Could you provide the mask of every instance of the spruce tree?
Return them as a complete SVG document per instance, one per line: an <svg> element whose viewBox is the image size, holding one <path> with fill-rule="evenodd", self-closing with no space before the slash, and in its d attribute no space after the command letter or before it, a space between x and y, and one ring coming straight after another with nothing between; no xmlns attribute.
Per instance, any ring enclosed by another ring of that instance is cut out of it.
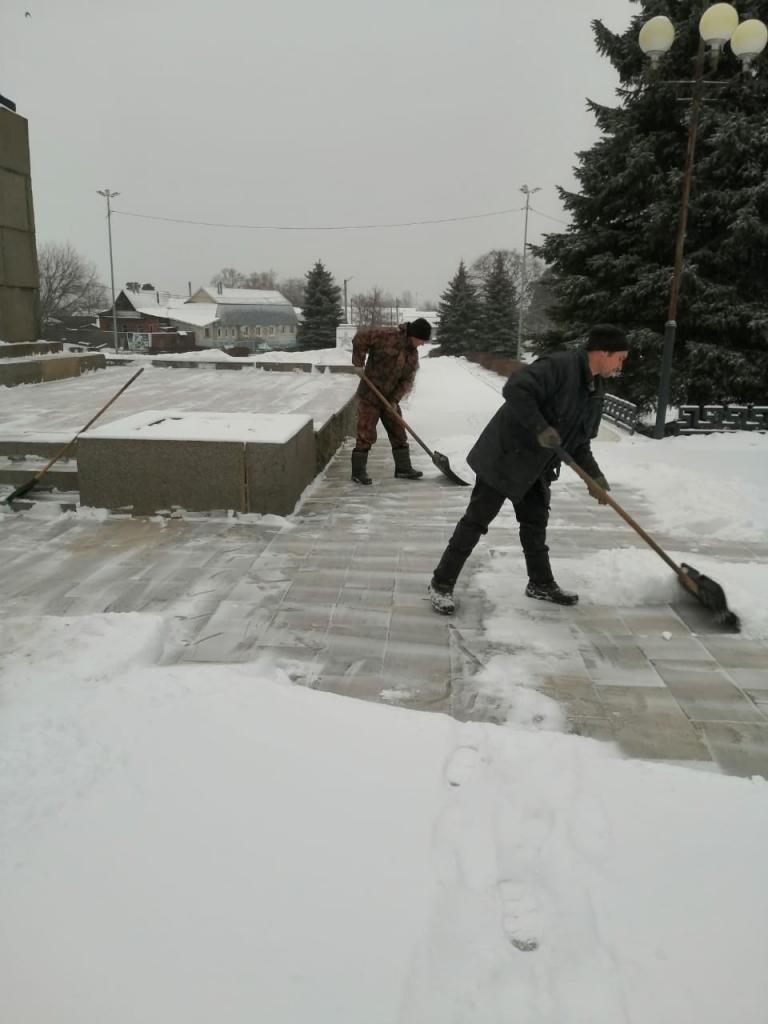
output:
<svg viewBox="0 0 768 1024"><path fill-rule="evenodd" d="M441 300L438 307L439 327L437 340L443 353L449 355L459 355L477 349L480 336L480 327L481 309L476 289L469 277L463 259L456 273L441 296Z"/></svg>
<svg viewBox="0 0 768 1024"><path fill-rule="evenodd" d="M483 303L481 322L481 335L479 347L482 351L515 356L517 344L518 310L515 290L511 275L506 264L504 253L500 251L495 251L489 268L482 285Z"/></svg>
<svg viewBox="0 0 768 1024"><path fill-rule="evenodd" d="M333 348L336 344L336 328L344 319L341 301L341 290L330 273L324 266L319 260L306 275L306 286L303 310L303 321L299 326L297 333L298 348L303 349Z"/></svg>
<svg viewBox="0 0 768 1024"><path fill-rule="evenodd" d="M658 387L663 328L667 313L689 120L693 64L699 42L698 21L708 3L680 0L671 6L664 0L637 0L641 9L623 34L612 33L599 20L592 23L598 51L608 57L620 76L617 107L588 103L602 135L592 148L578 154L578 191L559 190L573 221L565 233L548 235L535 252L552 267L555 302L550 312L557 326L543 347L552 347L582 337L594 322L613 322L629 330L634 344L623 378L616 382L626 395L644 406L653 403ZM680 402L768 401L768 132L764 115L768 104L768 56L758 57L753 72L743 73L727 45L716 69L710 70L699 124L677 324L671 398ZM649 69L636 41L643 21L658 14L670 14L677 33L674 45L655 70ZM748 16L768 21L768 0L752 0Z"/></svg>

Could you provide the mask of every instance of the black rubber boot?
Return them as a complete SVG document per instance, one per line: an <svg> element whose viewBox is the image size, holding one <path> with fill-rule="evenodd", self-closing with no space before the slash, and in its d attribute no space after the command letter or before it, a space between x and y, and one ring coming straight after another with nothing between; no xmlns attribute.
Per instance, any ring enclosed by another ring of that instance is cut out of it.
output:
<svg viewBox="0 0 768 1024"><path fill-rule="evenodd" d="M394 475L396 478L414 480L419 479L423 476L422 472L413 468L411 463L409 447L407 445L402 447L392 449L395 466L395 471Z"/></svg>
<svg viewBox="0 0 768 1024"><path fill-rule="evenodd" d="M432 607L437 613L445 615L450 615L454 614L456 606L452 586L441 584L433 578L428 586L428 593Z"/></svg>
<svg viewBox="0 0 768 1024"><path fill-rule="evenodd" d="M563 591L555 581L545 584L536 584L529 580L528 584L525 591L525 595L530 598L547 601L557 604L568 606L576 604L579 599L578 594L570 592Z"/></svg>
<svg viewBox="0 0 768 1024"><path fill-rule="evenodd" d="M354 449L351 456L352 472L351 477L352 481L362 485L372 485L372 480L367 473L367 466L368 450L362 450Z"/></svg>

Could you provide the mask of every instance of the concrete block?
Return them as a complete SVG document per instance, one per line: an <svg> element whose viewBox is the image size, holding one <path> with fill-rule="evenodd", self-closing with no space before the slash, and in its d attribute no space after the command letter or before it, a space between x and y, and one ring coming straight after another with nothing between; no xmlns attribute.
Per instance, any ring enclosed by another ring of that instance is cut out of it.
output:
<svg viewBox="0 0 768 1024"><path fill-rule="evenodd" d="M176 506L192 511L228 509L285 515L292 510L301 492L314 477L316 463L312 419L299 415L196 413L167 410L149 410L91 430L77 441L81 504L109 508L132 508L134 514L150 514Z"/></svg>
<svg viewBox="0 0 768 1024"><path fill-rule="evenodd" d="M135 439L98 438L85 434L77 441L81 505L109 508L130 508L134 514L151 514L177 506L192 511L219 509L245 510L244 497L242 443L143 440Z"/></svg>
<svg viewBox="0 0 768 1024"><path fill-rule="evenodd" d="M7 287L0 283L0 339L10 342L20 342L33 341L40 336L40 321L39 298L37 288L27 288Z"/></svg>
<svg viewBox="0 0 768 1024"><path fill-rule="evenodd" d="M57 353L62 351L63 346L61 342L52 342L43 341L39 342L35 342L13 343L0 345L0 359L7 359L23 357L31 355L41 355Z"/></svg>
<svg viewBox="0 0 768 1024"><path fill-rule="evenodd" d="M0 248L2 252L3 278L2 283L7 287L37 289L39 284L35 239L33 232L6 227L0 227Z"/></svg>
<svg viewBox="0 0 768 1024"><path fill-rule="evenodd" d="M5 169L28 175L30 174L30 166L28 132L28 125L26 119L14 112L0 107L0 166Z"/></svg>
<svg viewBox="0 0 768 1024"><path fill-rule="evenodd" d="M42 381L42 369L40 361L30 360L2 360L0 364L0 386L7 387L12 387L24 384L38 383Z"/></svg>
<svg viewBox="0 0 768 1024"><path fill-rule="evenodd" d="M317 474L325 467L343 442L349 436L355 436L356 432L357 412L357 397L353 395L340 410L328 418L321 428L316 432L316 455L317 461L316 470Z"/></svg>
<svg viewBox="0 0 768 1024"><path fill-rule="evenodd" d="M0 226L28 232L31 228L27 198L27 185L28 179L23 175L0 168Z"/></svg>
<svg viewBox="0 0 768 1024"><path fill-rule="evenodd" d="M85 372L106 367L105 356L101 353L89 353L87 354L57 355L47 358L43 357L40 361L42 373L42 380L46 382L79 376Z"/></svg>
<svg viewBox="0 0 768 1024"><path fill-rule="evenodd" d="M315 477L316 470L315 438L312 420L303 417L291 416L293 420L304 419L305 421L286 442L278 444L248 442L245 448L245 458L248 504L248 511L286 515L292 512L302 492Z"/></svg>

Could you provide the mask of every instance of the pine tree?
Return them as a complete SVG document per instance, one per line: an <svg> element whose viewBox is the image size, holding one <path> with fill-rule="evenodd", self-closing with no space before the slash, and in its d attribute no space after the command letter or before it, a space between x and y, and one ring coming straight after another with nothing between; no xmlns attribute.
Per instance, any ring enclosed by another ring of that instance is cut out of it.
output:
<svg viewBox="0 0 768 1024"><path fill-rule="evenodd" d="M336 344L336 328L344 319L341 301L341 290L330 273L324 266L319 260L306 275L306 288L303 309L303 321L299 326L297 334L298 348L303 349L333 348Z"/></svg>
<svg viewBox="0 0 768 1024"><path fill-rule="evenodd" d="M496 250L482 284L483 302L481 322L481 336L479 347L482 351L514 356L516 352L517 342L518 310L515 290L511 275L506 264L504 253Z"/></svg>
<svg viewBox="0 0 768 1024"><path fill-rule="evenodd" d="M553 267L555 304L550 312L557 325L544 348L579 338L596 322L614 322L631 332L633 350L620 383L626 396L645 405L652 403L658 384L663 326L667 315L690 107L692 66L699 42L698 21L707 3L679 0L671 11L677 34L671 50L651 72L637 44L638 30L647 18L668 12L666 0L637 0L642 9L622 35L611 32L598 20L592 23L598 51L608 57L620 76L619 106L611 108L588 102L602 136L592 148L578 154L578 192L559 191L573 222L563 234L549 235L535 252ZM739 64L726 46L718 66L707 77L718 84L706 86L695 159L682 280L677 316L678 329L673 374L673 399L697 402L768 400L768 125L764 116L768 101L768 57L758 58L754 74L739 75ZM752 0L749 16L768 20L768 0Z"/></svg>
<svg viewBox="0 0 768 1024"><path fill-rule="evenodd" d="M443 353L451 355L459 355L465 352L476 350L480 336L480 329L481 308L476 289L469 277L463 259L456 273L441 296L441 300L438 307L439 327L437 340Z"/></svg>

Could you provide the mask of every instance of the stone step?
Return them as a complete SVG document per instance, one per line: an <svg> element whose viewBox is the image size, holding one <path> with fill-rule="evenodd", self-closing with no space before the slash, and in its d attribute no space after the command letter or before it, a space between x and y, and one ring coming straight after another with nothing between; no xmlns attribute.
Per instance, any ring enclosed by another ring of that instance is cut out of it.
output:
<svg viewBox="0 0 768 1024"><path fill-rule="evenodd" d="M59 452L72 438L64 434L52 434L46 435L37 435L34 439L18 438L10 435L6 437L0 436L0 457L37 457L47 461ZM76 446L70 450L69 457L74 458L76 454Z"/></svg>
<svg viewBox="0 0 768 1024"><path fill-rule="evenodd" d="M50 510L64 512L76 511L79 506L79 494L75 491L64 491L60 490L48 491L36 488L23 496L14 500L11 508L4 504L0 504L0 514L31 510L36 506L43 506L46 510L46 519L50 513ZM8 485L0 484L0 503L13 489Z"/></svg>
<svg viewBox="0 0 768 1024"><path fill-rule="evenodd" d="M33 342L14 343L0 344L0 359L10 359L35 355L42 355L62 352L62 342L37 341Z"/></svg>
<svg viewBox="0 0 768 1024"><path fill-rule="evenodd" d="M84 372L104 368L106 364L104 355L100 353L77 354L69 353L55 353L44 355L32 355L0 359L0 386L13 387L22 384L31 384L47 382L79 376Z"/></svg>
<svg viewBox="0 0 768 1024"><path fill-rule="evenodd" d="M47 460L39 457L25 458L0 456L0 483L17 487L30 479L45 466ZM35 490L56 490L77 491L79 486L77 463L72 459L62 459L52 467L35 487Z"/></svg>

